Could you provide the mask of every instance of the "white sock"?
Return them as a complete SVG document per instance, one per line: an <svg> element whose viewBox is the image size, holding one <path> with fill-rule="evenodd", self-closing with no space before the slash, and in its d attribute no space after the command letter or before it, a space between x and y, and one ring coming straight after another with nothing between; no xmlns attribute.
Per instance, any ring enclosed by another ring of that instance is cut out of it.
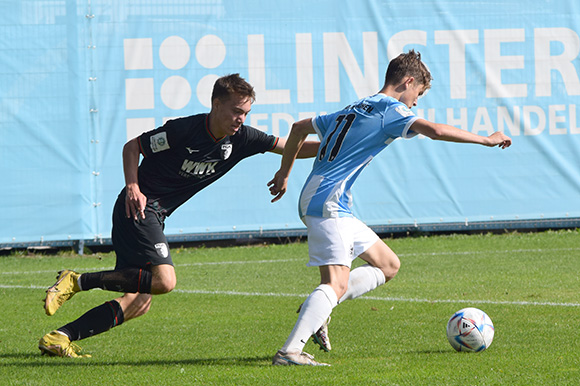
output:
<svg viewBox="0 0 580 386"><path fill-rule="evenodd" d="M309 296L303 304L297 321L291 333L281 350L285 352L298 351L301 353L306 343L312 334L317 331L324 322L330 315L333 309L337 304L337 296L331 286L323 284L315 289Z"/></svg>
<svg viewBox="0 0 580 386"><path fill-rule="evenodd" d="M351 271L349 276L348 289L338 302L339 304L345 300L352 300L376 288L381 285L385 284L386 279L383 273L380 269L369 264L365 264Z"/></svg>
<svg viewBox="0 0 580 386"><path fill-rule="evenodd" d="M64 332L60 331L61 330L56 330L56 332L66 337L70 340L71 338L69 335Z"/></svg>

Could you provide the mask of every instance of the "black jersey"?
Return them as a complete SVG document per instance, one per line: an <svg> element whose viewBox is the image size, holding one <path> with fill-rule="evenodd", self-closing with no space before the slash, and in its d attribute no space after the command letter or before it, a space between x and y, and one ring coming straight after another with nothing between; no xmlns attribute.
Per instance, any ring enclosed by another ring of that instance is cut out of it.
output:
<svg viewBox="0 0 580 386"><path fill-rule="evenodd" d="M147 197L147 206L163 216L168 216L177 208L198 192L221 177L244 158L271 150L276 146L278 138L248 126L242 125L235 135L216 139L209 130L207 113L168 121L160 128L142 134L138 139L141 152L144 157L139 167L138 175L140 191Z"/></svg>

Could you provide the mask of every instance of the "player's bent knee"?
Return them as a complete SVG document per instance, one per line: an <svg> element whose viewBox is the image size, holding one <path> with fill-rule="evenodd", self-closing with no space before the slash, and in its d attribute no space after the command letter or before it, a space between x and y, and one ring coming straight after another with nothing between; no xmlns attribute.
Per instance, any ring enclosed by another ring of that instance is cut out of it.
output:
<svg viewBox="0 0 580 386"><path fill-rule="evenodd" d="M165 294L170 292L174 289L176 285L176 281L174 280L166 280L164 281L159 282L153 287L152 288L152 294Z"/></svg>
<svg viewBox="0 0 580 386"><path fill-rule="evenodd" d="M171 292L175 288L176 284L176 279L175 272L173 267L168 265L164 265L158 266L153 270L153 275L151 291L152 294L165 294Z"/></svg>
<svg viewBox="0 0 580 386"><path fill-rule="evenodd" d="M395 256L390 258L387 264L381 269L385 275L386 281L388 281L394 278L398 272L401 264L399 258Z"/></svg>

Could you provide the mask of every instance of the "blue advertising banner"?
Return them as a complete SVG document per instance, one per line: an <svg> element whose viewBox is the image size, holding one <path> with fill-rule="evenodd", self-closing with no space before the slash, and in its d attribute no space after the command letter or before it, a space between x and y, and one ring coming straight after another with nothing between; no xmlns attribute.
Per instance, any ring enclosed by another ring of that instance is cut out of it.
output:
<svg viewBox="0 0 580 386"><path fill-rule="evenodd" d="M411 4L381 0L349 1L249 1L220 0L160 1L21 0L0 2L0 214L0 244L77 240L100 240L110 237L112 206L124 185L121 153L124 142L173 118L209 111L212 85L219 76L238 72L254 86L258 97L245 123L276 136L286 137L294 121L339 109L381 88L389 60L410 48L420 51L434 78L431 88L414 109L417 115L485 136L499 129L514 139L512 147L504 151L473 145L450 144L419 137L394 142L367 167L353 189L355 214L369 225L444 224L580 218L580 2L571 0L556 2L545 0L486 2L429 0ZM245 160L220 180L192 199L166 220L167 235L207 235L218 232L253 232L304 229L297 213L297 198L311 166L311 160L297 160L285 198L272 205L266 185L280 165L280 156L269 153Z"/></svg>

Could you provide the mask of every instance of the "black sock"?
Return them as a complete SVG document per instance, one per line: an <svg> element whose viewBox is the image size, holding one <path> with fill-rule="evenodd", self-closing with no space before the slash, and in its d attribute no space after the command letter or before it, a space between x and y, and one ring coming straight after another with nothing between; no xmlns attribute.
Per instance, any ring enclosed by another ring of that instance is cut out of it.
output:
<svg viewBox="0 0 580 386"><path fill-rule="evenodd" d="M91 273L83 273L80 278L80 286L83 290L87 290L95 288L100 288L106 290L125 293L151 293L151 286L152 276L150 271L137 268L128 268L120 270L99 272Z"/></svg>
<svg viewBox="0 0 580 386"><path fill-rule="evenodd" d="M58 329L58 330L68 335L71 341L80 340L95 335L99 334L123 323L124 319L124 315L122 309L117 301L112 300L90 310L74 321Z"/></svg>

